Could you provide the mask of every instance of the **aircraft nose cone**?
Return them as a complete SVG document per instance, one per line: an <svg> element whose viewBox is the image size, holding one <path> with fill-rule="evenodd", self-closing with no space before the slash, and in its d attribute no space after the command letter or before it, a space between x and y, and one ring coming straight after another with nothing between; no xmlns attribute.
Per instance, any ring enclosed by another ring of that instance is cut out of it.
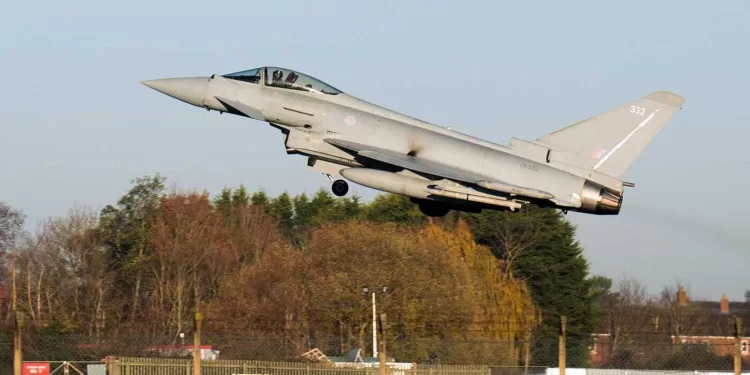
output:
<svg viewBox="0 0 750 375"><path fill-rule="evenodd" d="M188 77L186 78L171 78L151 80L141 81L144 85L171 97L193 105L201 107L207 90L208 82L208 77Z"/></svg>

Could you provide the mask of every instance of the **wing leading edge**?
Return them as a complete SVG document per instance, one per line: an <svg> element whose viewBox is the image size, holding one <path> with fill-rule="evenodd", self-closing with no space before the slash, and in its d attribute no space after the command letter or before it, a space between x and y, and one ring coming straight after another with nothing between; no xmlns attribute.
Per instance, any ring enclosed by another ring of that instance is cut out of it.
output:
<svg viewBox="0 0 750 375"><path fill-rule="evenodd" d="M486 176L447 165L375 147L338 139L325 139L327 143L356 153L357 155L418 173L426 174L454 181L472 184L487 189L514 195L522 195L529 198L546 199L555 198L551 193L510 184L494 180Z"/></svg>

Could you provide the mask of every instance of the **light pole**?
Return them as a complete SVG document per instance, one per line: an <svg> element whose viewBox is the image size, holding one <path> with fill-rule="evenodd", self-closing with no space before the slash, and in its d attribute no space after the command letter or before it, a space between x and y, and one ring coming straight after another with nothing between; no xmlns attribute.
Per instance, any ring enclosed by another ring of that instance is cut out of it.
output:
<svg viewBox="0 0 750 375"><path fill-rule="evenodd" d="M372 330L373 352L373 357L377 358L378 353L377 340L377 325L376 302L376 292L374 287L371 291L369 287L363 287L363 294L366 299L370 293L371 294L372 308ZM388 287L383 285L382 289L382 293L387 293Z"/></svg>

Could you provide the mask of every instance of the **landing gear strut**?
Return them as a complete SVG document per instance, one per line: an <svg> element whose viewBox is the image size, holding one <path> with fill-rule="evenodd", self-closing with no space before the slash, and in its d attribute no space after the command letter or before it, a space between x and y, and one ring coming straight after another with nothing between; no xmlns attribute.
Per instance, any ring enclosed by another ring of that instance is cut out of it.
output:
<svg viewBox="0 0 750 375"><path fill-rule="evenodd" d="M342 180L338 180L334 181L332 185L332 191L335 195L340 197L346 195L349 189L348 184L346 181Z"/></svg>

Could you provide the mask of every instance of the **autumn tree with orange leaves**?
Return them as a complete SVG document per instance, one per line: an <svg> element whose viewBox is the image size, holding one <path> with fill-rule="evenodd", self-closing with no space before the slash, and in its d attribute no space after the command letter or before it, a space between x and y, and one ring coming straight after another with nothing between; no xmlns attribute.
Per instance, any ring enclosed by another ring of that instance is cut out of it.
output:
<svg viewBox="0 0 750 375"><path fill-rule="evenodd" d="M191 322L194 312L199 309L201 300L208 294L212 292L216 281L229 270L234 259L229 234L222 217L211 205L207 194L174 194L163 198L158 211L151 225L150 239L154 252L145 269L150 278L150 302L148 306L154 331L176 336L185 331L185 324Z"/></svg>
<svg viewBox="0 0 750 375"><path fill-rule="evenodd" d="M369 302L362 294L362 286L388 286L390 292L380 297L379 310L388 314L389 351L396 357L425 360L435 356L458 363L474 363L503 355L509 364L519 361L519 350L510 344L515 337L524 335L537 324L536 312L522 283L499 277L501 264L484 248L475 244L466 224L450 231L434 225L414 228L397 226L393 224L354 220L339 224L324 225L311 234L304 253L283 245L276 246L255 263L227 276L223 285L221 297L209 303L207 318L219 322L213 328L256 337L283 338L292 341L291 354L312 346L328 352L337 352L342 348L360 347L370 352L371 313ZM467 343L480 340L502 341L504 345L484 348Z"/></svg>

